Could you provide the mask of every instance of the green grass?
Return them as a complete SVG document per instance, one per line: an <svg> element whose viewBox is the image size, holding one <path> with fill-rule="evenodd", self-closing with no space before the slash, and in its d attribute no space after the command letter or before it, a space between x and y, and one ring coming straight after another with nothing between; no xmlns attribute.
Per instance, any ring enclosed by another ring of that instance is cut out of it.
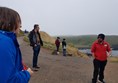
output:
<svg viewBox="0 0 118 83"><path fill-rule="evenodd" d="M76 47L80 48L89 47L90 48L93 42L97 39L97 35L84 35L80 36L58 36L61 38L61 42L63 38L65 38L67 42L67 43L71 43ZM105 39L110 45L112 47L116 46L117 48L118 44L118 35L107 35Z"/></svg>
<svg viewBox="0 0 118 83"><path fill-rule="evenodd" d="M110 57L107 59L111 62L113 62L118 63L118 57Z"/></svg>
<svg viewBox="0 0 118 83"><path fill-rule="evenodd" d="M29 42L29 40L27 36L24 36L23 40L26 42Z"/></svg>
<svg viewBox="0 0 118 83"><path fill-rule="evenodd" d="M69 43L67 45L67 53L72 54L74 56L78 56L78 49L73 45L75 44ZM53 51L57 49L56 48L55 43L53 43L49 41L43 41L43 48L45 48ZM28 42L29 45L29 40L27 36L24 36L23 40L26 42ZM62 45L60 43L60 47L59 50L62 54ZM42 38L45 40L47 39Z"/></svg>

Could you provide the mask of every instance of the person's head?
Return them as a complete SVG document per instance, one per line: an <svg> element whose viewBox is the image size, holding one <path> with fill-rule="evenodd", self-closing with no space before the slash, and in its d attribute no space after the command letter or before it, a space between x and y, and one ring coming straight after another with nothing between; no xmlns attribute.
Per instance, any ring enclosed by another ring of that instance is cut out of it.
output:
<svg viewBox="0 0 118 83"><path fill-rule="evenodd" d="M6 31L10 32L19 33L21 25L21 20L20 16L17 11L14 10L6 7L0 7L0 30Z"/></svg>
<svg viewBox="0 0 118 83"><path fill-rule="evenodd" d="M99 34L97 38L98 40L98 42L100 42L104 41L105 37L105 35L103 34Z"/></svg>
<svg viewBox="0 0 118 83"><path fill-rule="evenodd" d="M63 41L67 40L65 39L64 37Z"/></svg>
<svg viewBox="0 0 118 83"><path fill-rule="evenodd" d="M57 37L57 39L60 39L60 37Z"/></svg>
<svg viewBox="0 0 118 83"><path fill-rule="evenodd" d="M40 29L38 24L34 24L34 29L35 31L39 31L39 29Z"/></svg>

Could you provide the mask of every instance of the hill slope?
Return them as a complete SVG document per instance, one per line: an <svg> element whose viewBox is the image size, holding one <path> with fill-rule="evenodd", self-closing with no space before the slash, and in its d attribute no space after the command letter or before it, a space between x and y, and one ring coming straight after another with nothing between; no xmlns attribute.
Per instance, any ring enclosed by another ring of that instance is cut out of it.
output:
<svg viewBox="0 0 118 83"><path fill-rule="evenodd" d="M41 31L40 30L40 34L44 43L44 46L42 47L49 49L53 51L56 49L55 42L55 38L50 36L50 35L45 32ZM81 53L77 50L79 49L71 45L67 44L67 52L68 54L72 54L73 56L77 56L88 57L82 53ZM60 49L59 49L61 53L62 51L62 45L60 45ZM28 41L27 35L25 38L25 41Z"/></svg>
<svg viewBox="0 0 118 83"><path fill-rule="evenodd" d="M56 49L55 44L55 38L51 37L50 35L45 32L41 31L40 33L44 43L44 47L49 49L54 50ZM74 55L75 56L84 56L85 58L85 55L79 52L77 48L73 46L67 44L67 53L70 54ZM62 45L60 45L60 52L62 52Z"/></svg>
<svg viewBox="0 0 118 83"><path fill-rule="evenodd" d="M76 47L81 47L79 48L84 47L90 47L95 40L97 39L97 35L84 35L80 36L60 36L60 38L66 38L67 42L70 43L70 42L74 44ZM118 47L118 36L116 35L107 35L105 39L108 43L109 41L109 43L111 46L112 47Z"/></svg>

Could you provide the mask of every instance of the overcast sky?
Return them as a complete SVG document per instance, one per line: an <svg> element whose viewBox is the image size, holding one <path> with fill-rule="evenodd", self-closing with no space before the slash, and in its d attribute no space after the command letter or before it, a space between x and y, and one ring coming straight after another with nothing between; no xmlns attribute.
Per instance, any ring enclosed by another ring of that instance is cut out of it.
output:
<svg viewBox="0 0 118 83"><path fill-rule="evenodd" d="M35 24L39 24L41 29L41 31L45 31L46 32L50 35L54 36L55 35L79 35L96 34L103 33L107 35L118 35L118 0L0 0L0 6L10 7L10 8L14 9L20 14L22 21L22 30L26 30L25 29L29 31L33 29L33 25Z"/></svg>

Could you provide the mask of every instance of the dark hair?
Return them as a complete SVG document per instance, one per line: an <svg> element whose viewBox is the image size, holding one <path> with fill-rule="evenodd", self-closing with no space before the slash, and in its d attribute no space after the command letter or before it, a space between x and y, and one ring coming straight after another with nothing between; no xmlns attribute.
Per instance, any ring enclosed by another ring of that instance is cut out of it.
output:
<svg viewBox="0 0 118 83"><path fill-rule="evenodd" d="M34 29L36 29L39 25L38 24L34 24Z"/></svg>
<svg viewBox="0 0 118 83"><path fill-rule="evenodd" d="M19 26L20 23L21 25L21 19L19 14L17 14L19 13L14 10L6 7L0 7L0 30L9 31L11 31L16 30Z"/></svg>
<svg viewBox="0 0 118 83"><path fill-rule="evenodd" d="M60 37L57 37L57 39L60 39Z"/></svg>
<svg viewBox="0 0 118 83"><path fill-rule="evenodd" d="M104 40L105 39L105 35L103 34L99 34L97 38L100 38Z"/></svg>
<svg viewBox="0 0 118 83"><path fill-rule="evenodd" d="M62 40L67 40L65 38Z"/></svg>

